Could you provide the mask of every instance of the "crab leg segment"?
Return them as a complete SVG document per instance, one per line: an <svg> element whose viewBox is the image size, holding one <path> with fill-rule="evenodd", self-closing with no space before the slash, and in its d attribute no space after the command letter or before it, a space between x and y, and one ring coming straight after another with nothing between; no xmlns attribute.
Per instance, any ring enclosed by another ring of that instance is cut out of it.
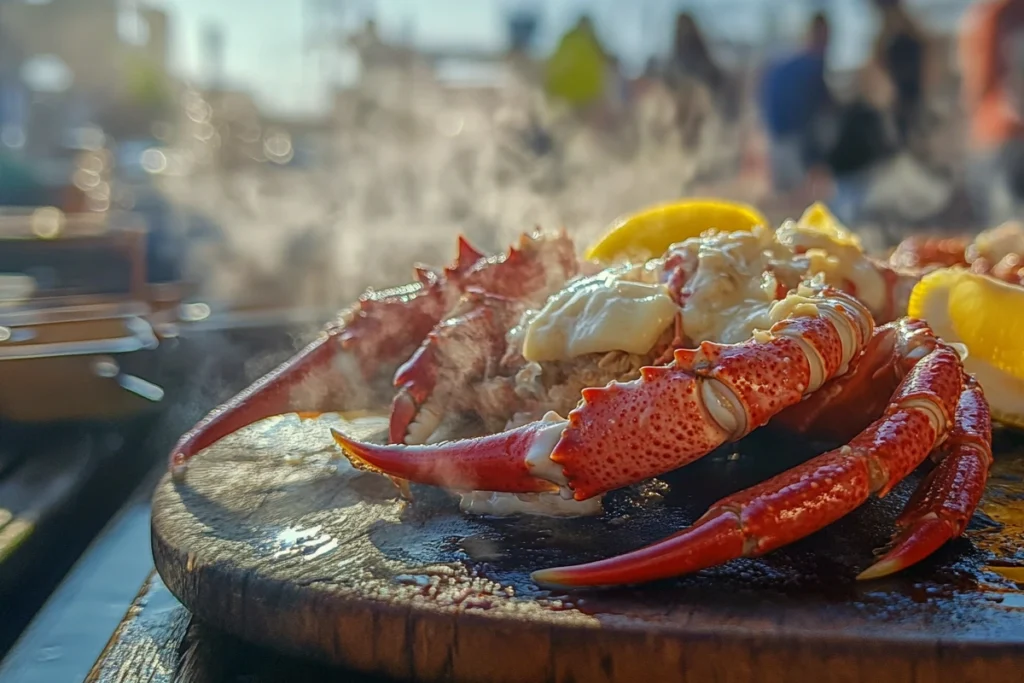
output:
<svg viewBox="0 0 1024 683"><path fill-rule="evenodd" d="M958 405L953 428L945 444L943 457L920 485L897 522L899 530L893 541L893 545L883 558L859 575L858 579L872 579L895 573L924 559L948 541L962 534L981 499L993 459L991 449L991 420L988 405L981 388L973 377L967 377Z"/></svg>
<svg viewBox="0 0 1024 683"><path fill-rule="evenodd" d="M839 292L806 290L777 303L772 313L777 321L770 330L739 345L704 344L692 351L677 351L672 365L642 368L640 380L582 390L582 403L565 420L551 415L543 422L480 439L469 439L423 447L384 446L362 443L337 432L335 439L354 463L400 479L452 488L510 492L556 487L580 501L684 466L725 442L742 437L847 368L851 360L859 354L871 332L871 317L855 300ZM543 482L524 490L524 472Z"/></svg>
<svg viewBox="0 0 1024 683"><path fill-rule="evenodd" d="M945 437L960 393L963 373L959 356L952 348L939 344L918 362L898 388L885 414L844 447L827 452L760 484L727 497L714 504L692 527L654 544L617 557L581 565L534 572L533 579L541 585L576 586L610 585L645 582L693 572L740 557L760 555L798 540L838 520L861 505L872 494L884 496L922 461Z"/></svg>
<svg viewBox="0 0 1024 683"><path fill-rule="evenodd" d="M922 320L903 318L877 328L861 355L851 363L850 371L829 381L810 397L783 411L772 420L770 427L803 434L813 439L832 440L836 443L847 442L858 434L884 411L899 384L921 356L911 351L914 345L932 336L932 332Z"/></svg>

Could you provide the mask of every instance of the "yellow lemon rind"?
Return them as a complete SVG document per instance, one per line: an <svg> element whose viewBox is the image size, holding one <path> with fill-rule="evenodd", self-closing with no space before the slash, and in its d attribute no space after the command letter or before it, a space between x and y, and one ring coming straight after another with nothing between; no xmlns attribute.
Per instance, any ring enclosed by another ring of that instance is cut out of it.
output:
<svg viewBox="0 0 1024 683"><path fill-rule="evenodd" d="M710 229L728 232L751 229L757 225L768 225L767 219L753 207L745 204L715 199L687 199L682 201L659 204L626 216L614 222L609 230L586 250L584 255L587 260L603 262L613 261L624 256L648 255L652 257L664 253L671 245L699 235Z"/></svg>
<svg viewBox="0 0 1024 683"><path fill-rule="evenodd" d="M972 353L1010 376L1024 381L1024 315L1018 311L1024 306L1024 288L1003 282L987 276L974 273L962 273L951 289L949 295L949 314L956 334L968 347Z"/></svg>
<svg viewBox="0 0 1024 683"><path fill-rule="evenodd" d="M932 297L942 293L948 294L952 288L967 271L962 268L941 268L933 271L925 275L914 287L911 292L908 303L908 317L922 319L928 322L928 313ZM948 309L948 305L943 307Z"/></svg>

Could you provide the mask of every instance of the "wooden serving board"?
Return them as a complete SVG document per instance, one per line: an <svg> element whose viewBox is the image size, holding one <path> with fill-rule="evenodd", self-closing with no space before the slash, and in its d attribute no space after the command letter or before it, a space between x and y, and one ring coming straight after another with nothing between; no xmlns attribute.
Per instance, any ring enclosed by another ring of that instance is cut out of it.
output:
<svg viewBox="0 0 1024 683"><path fill-rule="evenodd" d="M743 560L677 580L626 589L551 593L530 584L531 569L594 559L631 549L669 534L695 519L713 500L791 466L819 449L778 434L759 434L644 487L618 492L606 500L604 516L584 519L485 518L462 515L453 499L435 489L415 488L416 502L405 505L386 478L353 470L339 456L327 429L338 417L303 422L287 417L265 420L221 441L195 458L181 484L164 478L153 499L153 547L156 567L170 591L203 622L243 639L296 655L405 680L502 681L838 681L907 682L1024 681L1024 594L1012 579L1024 581L1024 440L997 434L997 463L985 502L965 538L951 543L918 567L884 581L856 582L853 578L891 534L891 523L917 478L808 539L758 559ZM356 421L363 434L380 435L380 420Z"/></svg>

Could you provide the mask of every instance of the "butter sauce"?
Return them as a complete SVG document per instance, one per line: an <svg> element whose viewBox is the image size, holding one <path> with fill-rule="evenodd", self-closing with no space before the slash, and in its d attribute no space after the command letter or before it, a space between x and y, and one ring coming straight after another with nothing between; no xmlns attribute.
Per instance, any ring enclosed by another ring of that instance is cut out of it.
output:
<svg viewBox="0 0 1024 683"><path fill-rule="evenodd" d="M834 222L813 226L803 220L796 222L791 220L785 222L776 232L775 239L793 254L804 252L809 260L808 274L823 274L827 283L841 287L845 280L853 284L858 298L872 311L881 311L885 305L887 297L885 279L877 267L864 255L861 243L857 236Z"/></svg>

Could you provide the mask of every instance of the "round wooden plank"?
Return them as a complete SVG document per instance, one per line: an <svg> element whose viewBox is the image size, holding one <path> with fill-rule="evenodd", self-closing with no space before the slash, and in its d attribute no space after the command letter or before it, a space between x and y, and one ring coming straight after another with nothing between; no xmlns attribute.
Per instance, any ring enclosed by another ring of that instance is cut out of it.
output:
<svg viewBox="0 0 1024 683"><path fill-rule="evenodd" d="M678 580L627 589L551 594L529 583L529 570L615 554L666 535L696 518L713 499L766 477L809 455L809 447L779 435L758 435L664 478L664 483L616 493L606 501L604 516L584 519L485 518L462 515L451 497L432 489L416 489L416 503L405 505L385 478L353 470L338 456L327 429L338 417L305 422L287 416L263 421L227 438L196 457L181 484L164 478L154 497L153 544L156 566L170 590L202 620L244 639L297 654L402 679L473 681L634 681L642 678L699 681L1016 681L1024 678L1024 596L1008 578L1024 564L1021 542L1024 525L1024 451L1003 443L983 514L976 516L967 538L952 543L919 567L887 580L859 583L852 579L889 536L892 520L914 482L906 482L885 500L874 501L823 532L760 559L743 560ZM359 422L363 434L380 434L380 421Z"/></svg>

